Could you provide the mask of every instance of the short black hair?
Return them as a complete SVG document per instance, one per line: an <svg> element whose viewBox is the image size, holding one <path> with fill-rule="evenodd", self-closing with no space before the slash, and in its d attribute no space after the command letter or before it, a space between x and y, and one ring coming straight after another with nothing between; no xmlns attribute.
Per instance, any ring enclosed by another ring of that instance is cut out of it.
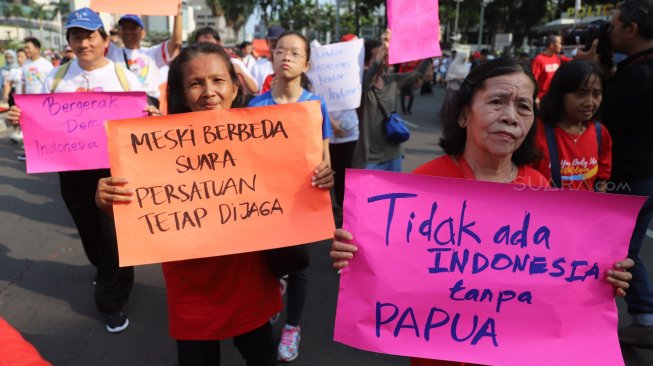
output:
<svg viewBox="0 0 653 366"><path fill-rule="evenodd" d="M540 106L540 117L543 123L553 126L562 119L564 111L564 98L565 94L572 93L587 83L591 75L596 75L603 85L604 79L604 75L600 68L593 62L581 60L574 60L562 64L555 73L551 81L549 89L541 101Z"/></svg>
<svg viewBox="0 0 653 366"><path fill-rule="evenodd" d="M192 43L196 43L198 38L201 36L206 35L210 35L217 41L221 41L221 38L218 31L211 27L207 26L196 30L194 36L194 42Z"/></svg>
<svg viewBox="0 0 653 366"><path fill-rule="evenodd" d="M549 47L551 44L556 43L557 38L562 36L558 35L560 34L549 34L546 39L545 43L545 47Z"/></svg>
<svg viewBox="0 0 653 366"><path fill-rule="evenodd" d="M649 40L653 39L653 0L626 0L621 3L618 8L619 12L619 21L625 25L637 24L639 35L643 38Z"/></svg>
<svg viewBox="0 0 653 366"><path fill-rule="evenodd" d="M252 44L252 43L248 41L243 41L240 45L239 47L242 49L246 48L245 47L253 45Z"/></svg>
<svg viewBox="0 0 653 366"><path fill-rule="evenodd" d="M529 77L534 86L533 101L534 114L533 115L533 123L535 119L535 100L537 96L537 83L530 69L512 58L500 57L479 65L470 72L461 85L460 90L456 93L447 107L443 109L443 133L439 144L448 155L455 156L461 156L465 149L467 134L466 128L461 127L458 122L464 109L470 106L474 95L483 85L486 80L495 77L517 73L522 73ZM535 146L535 133L536 125L534 122L521 145L512 155L512 160L518 167L539 159L540 155Z"/></svg>
<svg viewBox="0 0 653 366"><path fill-rule="evenodd" d="M24 40L25 43L30 43L34 45L37 49L40 49L41 47L41 43L37 38L33 37L26 37Z"/></svg>
<svg viewBox="0 0 653 366"><path fill-rule="evenodd" d="M223 47L212 43L204 43L196 43L182 49L179 55L171 62L168 77L167 94L168 110L169 114L174 114L191 112L190 108L186 106L184 92L186 89L183 83L183 74L182 70L184 65L196 57L203 54L214 54L222 58L228 70L232 83L238 87L238 94L231 108L241 106L242 93L238 83L238 77L231 61L230 57Z"/></svg>
<svg viewBox="0 0 653 366"><path fill-rule="evenodd" d="M372 56L372 50L382 46L381 42L377 40L372 39L370 40L366 40L364 44L365 55L364 56L364 63L366 66L369 62Z"/></svg>

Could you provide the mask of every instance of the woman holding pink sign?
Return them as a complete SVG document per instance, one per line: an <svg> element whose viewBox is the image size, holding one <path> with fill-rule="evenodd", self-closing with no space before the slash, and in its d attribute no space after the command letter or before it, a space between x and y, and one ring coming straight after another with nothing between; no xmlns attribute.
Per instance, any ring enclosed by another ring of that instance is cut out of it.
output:
<svg viewBox="0 0 653 366"><path fill-rule="evenodd" d="M535 100L537 93L536 83L530 71L514 60L500 58L479 66L466 77L445 115L443 136L439 144L447 155L435 159L417 168L413 173L417 174L544 187L548 186L547 180L538 172L528 166L538 155L535 148ZM357 246L347 243L354 239L352 234L339 228L335 233L330 255L333 261L333 267L339 270L345 268L358 250ZM606 280L615 287L615 295L624 296L633 275L625 271L635 265L630 258L615 263L614 268L607 271ZM460 362L412 359L411 366L450 365L461 365Z"/></svg>

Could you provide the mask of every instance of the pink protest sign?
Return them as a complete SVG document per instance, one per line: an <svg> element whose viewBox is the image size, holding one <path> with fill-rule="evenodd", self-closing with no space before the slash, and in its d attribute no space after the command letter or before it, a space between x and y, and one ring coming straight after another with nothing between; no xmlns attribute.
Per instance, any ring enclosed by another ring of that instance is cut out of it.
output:
<svg viewBox="0 0 653 366"><path fill-rule="evenodd" d="M83 93L67 93L20 95L15 96L17 106L21 109L21 127L23 131L27 164L27 173L38 173L109 168L109 161L107 149L107 138L103 121L142 117L148 100L144 92L87 92Z"/></svg>
<svg viewBox="0 0 653 366"><path fill-rule="evenodd" d="M389 63L394 64L442 55L439 42L440 38L438 0L387 0L388 27L392 33L389 48Z"/></svg>
<svg viewBox="0 0 653 366"><path fill-rule="evenodd" d="M383 172L347 170L344 228L352 233L359 249L349 267L342 271L336 318L334 340L369 351L416 357L497 365L561 365L566 364L623 365L617 334L617 315L612 286L605 281L605 271L617 261L625 258L635 219L644 199L639 197L530 188L526 186Z"/></svg>

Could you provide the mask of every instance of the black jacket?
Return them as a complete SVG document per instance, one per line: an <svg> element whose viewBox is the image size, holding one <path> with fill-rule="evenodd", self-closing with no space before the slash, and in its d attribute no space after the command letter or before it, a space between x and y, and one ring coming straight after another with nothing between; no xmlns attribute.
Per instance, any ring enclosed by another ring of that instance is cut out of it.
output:
<svg viewBox="0 0 653 366"><path fill-rule="evenodd" d="M608 129L613 139L613 166L612 181L636 181L653 177L653 48L629 56L618 64L617 72L606 84L601 113L603 123Z"/></svg>

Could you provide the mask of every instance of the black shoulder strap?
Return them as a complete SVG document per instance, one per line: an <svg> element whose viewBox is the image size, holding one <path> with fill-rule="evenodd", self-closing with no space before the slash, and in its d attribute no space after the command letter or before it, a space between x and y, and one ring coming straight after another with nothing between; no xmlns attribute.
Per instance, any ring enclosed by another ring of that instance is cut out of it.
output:
<svg viewBox="0 0 653 366"><path fill-rule="evenodd" d="M598 157L600 158L601 149L602 143L602 130L601 132L602 127L601 123L598 121L594 121L596 133L597 142L598 146Z"/></svg>
<svg viewBox="0 0 653 366"><path fill-rule="evenodd" d="M549 156L551 173L553 186L558 188L562 187L561 173L560 166L560 161L558 155L558 148L556 140L555 135L554 127L544 123L548 150L549 150Z"/></svg>

